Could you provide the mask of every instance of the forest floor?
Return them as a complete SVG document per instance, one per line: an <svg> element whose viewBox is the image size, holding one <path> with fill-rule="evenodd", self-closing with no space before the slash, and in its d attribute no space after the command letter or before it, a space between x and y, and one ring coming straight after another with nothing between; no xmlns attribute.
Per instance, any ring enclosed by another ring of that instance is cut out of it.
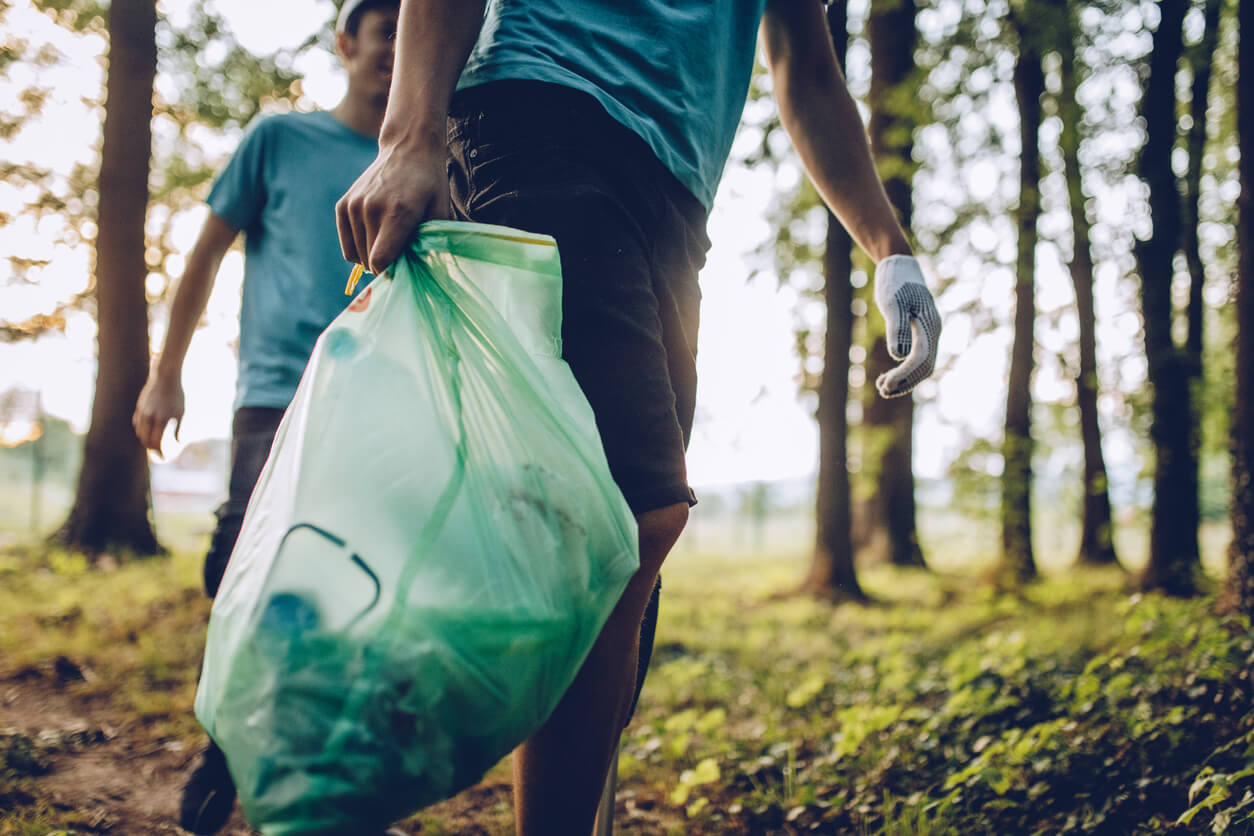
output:
<svg viewBox="0 0 1254 836"><path fill-rule="evenodd" d="M642 703L623 740L615 832L637 834L1212 833L1254 833L1254 636L1243 619L1215 616L1212 597L1181 601L1133 593L1125 575L1115 570L1068 569L1013 596L994 592L971 576L871 567L862 576L876 603L835 607L788 594L805 569L801 557L782 555L676 555L668 564L657 648ZM195 553L94 568L75 556L11 548L0 555L0 834L174 834L178 790L204 739L191 711L210 603L200 593ZM510 834L512 815L507 764L501 764L475 787L400 824L410 834ZM251 833L238 811L224 834Z"/></svg>

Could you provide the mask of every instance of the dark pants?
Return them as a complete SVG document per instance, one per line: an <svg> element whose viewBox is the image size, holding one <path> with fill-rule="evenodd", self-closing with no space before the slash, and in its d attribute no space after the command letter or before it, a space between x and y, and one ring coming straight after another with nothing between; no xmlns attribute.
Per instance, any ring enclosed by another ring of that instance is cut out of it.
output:
<svg viewBox="0 0 1254 836"><path fill-rule="evenodd" d="M241 407L235 414L232 427L231 460L227 499L216 511L217 521L204 562L204 585L209 598L215 596L238 537L249 499L268 456L275 435L284 413L283 409L263 407Z"/></svg>
<svg viewBox="0 0 1254 836"><path fill-rule="evenodd" d="M531 81L501 81L463 90L454 97L449 118L449 173L453 213L460 219L510 226L555 237L563 270L563 355L591 405L613 477L636 514L681 502L696 503L687 481L685 454L694 418L700 292L697 279L708 245L705 208L660 162L640 138L610 117L591 95L568 88ZM660 579L643 618L636 688L637 698L651 656L660 592Z"/></svg>

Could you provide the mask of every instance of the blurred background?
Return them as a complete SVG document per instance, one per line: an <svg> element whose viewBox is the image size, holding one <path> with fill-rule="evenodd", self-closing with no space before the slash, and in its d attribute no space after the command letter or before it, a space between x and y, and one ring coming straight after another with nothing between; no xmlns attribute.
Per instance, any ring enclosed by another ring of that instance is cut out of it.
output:
<svg viewBox="0 0 1254 836"><path fill-rule="evenodd" d="M1157 151L1146 141L1154 104L1146 91L1161 3L937 2L832 5L851 86L862 102L882 172L932 281L945 322L939 372L907 401L877 402L871 382L888 364L864 258L834 233L778 122L767 75L758 72L710 224L714 244L704 271L698 415L690 455L690 476L701 497L688 540L720 547L784 540L801 549L813 542L822 450L849 474L819 515L849 503L853 551L865 560L990 562L1013 515L1015 560L1057 569L1079 557L1143 569L1148 561L1158 447L1178 450L1187 479L1162 482L1182 496L1162 500L1181 521L1189 559L1220 575L1227 543L1228 423L1233 402L1238 138L1236 134L1236 2L1194 2L1173 9L1176 79L1156 90L1171 113ZM52 1L4 3L0 214L0 474L0 539L12 544L61 529L74 501L94 396L98 400L97 347L112 331L149 334L146 344L127 339L117 368L135 369L163 342L168 298L207 209L200 201L248 122L260 112L333 107L345 89L328 37L332 3L162 2L149 41L156 50L151 147L122 149L147 158L148 202L143 218L143 263L125 276L125 319L101 323L96 217L109 36L105 3ZM238 248L228 255L186 364L187 413L177 442L167 432L165 460L126 459L129 480L150 479L156 540L201 534L225 488L242 266ZM1156 219L1150 211L1155 187L1179 194L1176 217ZM1146 348L1157 341L1166 398L1156 408ZM101 530L85 544L106 547L114 535Z"/></svg>

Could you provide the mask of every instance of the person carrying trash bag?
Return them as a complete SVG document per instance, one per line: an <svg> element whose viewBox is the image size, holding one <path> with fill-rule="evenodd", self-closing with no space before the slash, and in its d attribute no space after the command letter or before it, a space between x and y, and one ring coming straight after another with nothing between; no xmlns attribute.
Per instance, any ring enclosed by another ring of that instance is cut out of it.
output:
<svg viewBox="0 0 1254 836"><path fill-rule="evenodd" d="M638 564L635 519L609 472L592 412L561 355L561 273L553 239L485 225L435 221L423 226L415 245L359 295L320 337L252 498L213 610L196 704L197 715L227 758L246 817L266 835L377 833L389 823L472 784L544 721L566 689Z"/></svg>
<svg viewBox="0 0 1254 836"><path fill-rule="evenodd" d="M876 299L887 322L891 351L902 363L875 382L881 396L902 396L933 371L941 323L918 264L875 171L862 122L837 64L820 0L488 0L402 0L393 86L381 134L379 156L336 206L344 257L378 271L393 263L423 220L452 217L516 227L555 237L561 257L563 280L563 354L592 407L611 471L638 519L641 562L573 683L551 716L514 754L515 819L520 836L587 836L632 698L640 621L665 557L685 526L691 501L683 456L693 420L699 292L697 277L707 246L705 222L746 98L759 30L782 119L818 192L876 265Z"/></svg>

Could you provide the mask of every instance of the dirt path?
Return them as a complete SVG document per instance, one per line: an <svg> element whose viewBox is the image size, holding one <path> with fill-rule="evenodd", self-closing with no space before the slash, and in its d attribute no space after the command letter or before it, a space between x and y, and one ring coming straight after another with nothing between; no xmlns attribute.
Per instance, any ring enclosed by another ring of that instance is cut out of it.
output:
<svg viewBox="0 0 1254 836"><path fill-rule="evenodd" d="M117 834L127 836L186 833L176 825L177 806L182 784L198 753L178 741L155 741L138 720L121 715L105 696L86 694L53 671L28 670L0 681L0 755L25 766L25 772L34 780L38 797L57 811L58 825L72 833ZM439 823L427 829L414 820L399 826L413 835L428 832L461 836L497 836L512 833L510 785L505 781L490 779L427 811ZM650 801L637 802L626 793L620 794L617 833L645 836L666 832ZM220 836L253 836L254 832L237 810ZM4 811L31 799L8 799L0 795L0 825Z"/></svg>
<svg viewBox="0 0 1254 836"><path fill-rule="evenodd" d="M86 832L128 834L183 834L175 823L178 795L184 775L196 754L178 741L154 742L137 721L122 717L109 706L107 699L76 694L73 685L30 669L0 684L0 735L6 736L9 747L32 745L30 772L35 778L38 794L57 810L65 813L66 825ZM249 836L252 832L237 813L223 833L227 836Z"/></svg>

